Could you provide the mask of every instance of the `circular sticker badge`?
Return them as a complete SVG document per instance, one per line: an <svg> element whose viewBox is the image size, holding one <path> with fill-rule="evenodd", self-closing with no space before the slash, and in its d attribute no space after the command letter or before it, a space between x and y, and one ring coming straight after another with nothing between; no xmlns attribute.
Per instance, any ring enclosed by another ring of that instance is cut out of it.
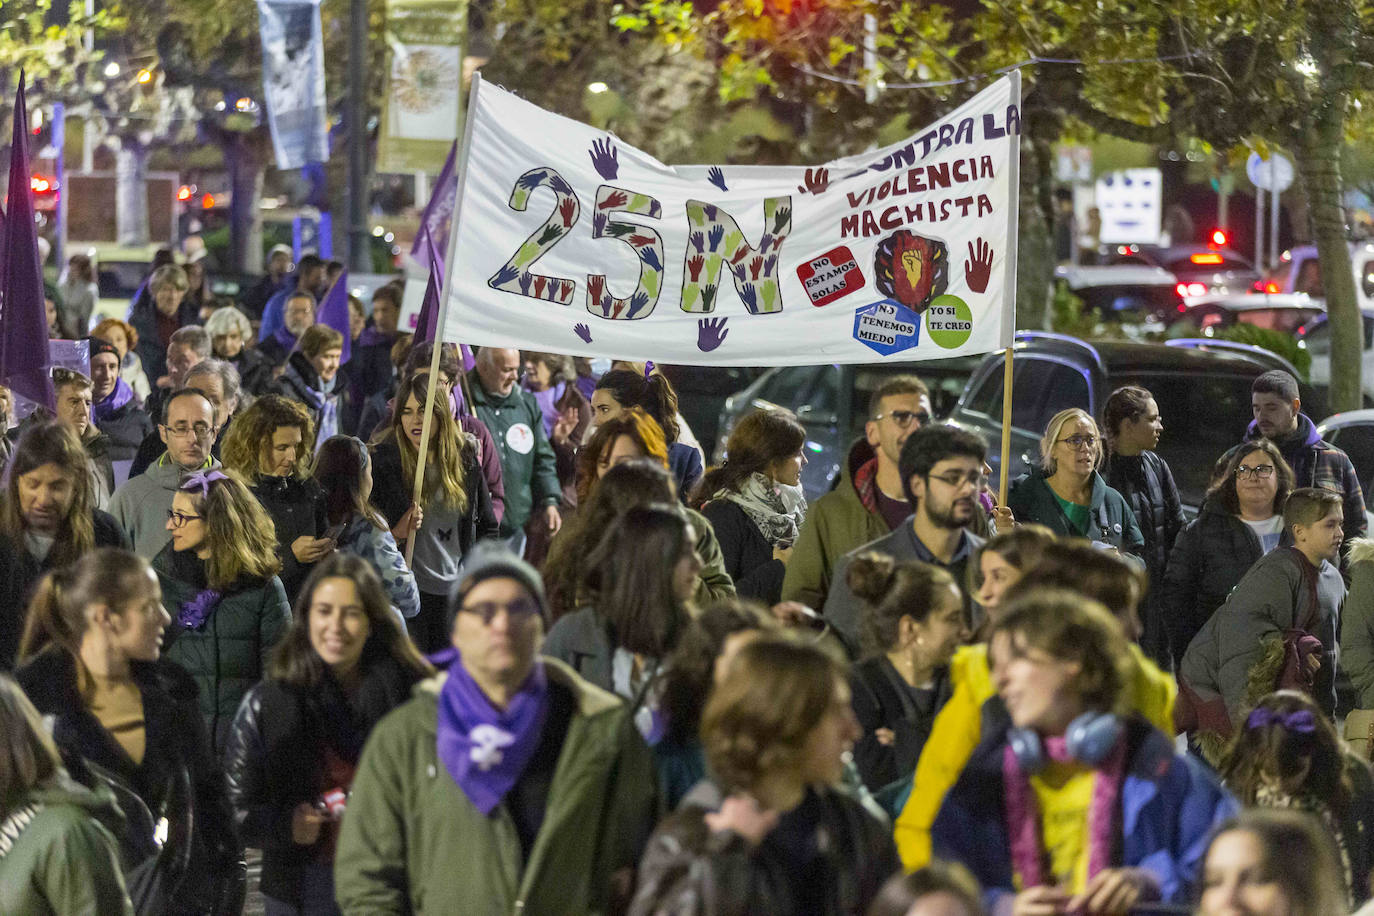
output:
<svg viewBox="0 0 1374 916"><path fill-rule="evenodd" d="M530 426L523 423L517 423L508 429L506 433L506 441L509 447L519 454L528 454L534 448L534 436Z"/></svg>
<svg viewBox="0 0 1374 916"><path fill-rule="evenodd" d="M951 294L937 296L932 302L925 314L928 338L939 347L949 349L960 347L968 341L972 331L972 310L962 298Z"/></svg>

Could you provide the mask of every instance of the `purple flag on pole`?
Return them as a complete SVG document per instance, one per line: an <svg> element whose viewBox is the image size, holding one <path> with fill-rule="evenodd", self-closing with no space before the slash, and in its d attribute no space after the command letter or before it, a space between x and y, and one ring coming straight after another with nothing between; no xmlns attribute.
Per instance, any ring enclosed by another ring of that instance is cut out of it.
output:
<svg viewBox="0 0 1374 916"><path fill-rule="evenodd" d="M351 353L351 333L347 273L346 269L339 276L322 299L317 309L316 322L331 327L342 334L343 340L340 364L348 363Z"/></svg>
<svg viewBox="0 0 1374 916"><path fill-rule="evenodd" d="M19 395L55 411L55 396L49 373L48 329L31 186L24 74L21 70L14 109L12 143L8 185L8 213L0 233L0 251L4 251L4 262L0 269L0 379Z"/></svg>
<svg viewBox="0 0 1374 916"><path fill-rule="evenodd" d="M456 158L458 146L456 140L450 150L421 218L421 231L416 237L411 250L411 256L428 269L436 260L432 250L437 249L440 258L447 252L457 192L457 179ZM426 248L423 237L427 229L434 248Z"/></svg>
<svg viewBox="0 0 1374 916"><path fill-rule="evenodd" d="M436 252L432 237L427 226L422 226L421 232L423 247L425 258L429 260L429 276L415 330L414 343L418 345L435 339L436 335L443 276L443 258Z"/></svg>

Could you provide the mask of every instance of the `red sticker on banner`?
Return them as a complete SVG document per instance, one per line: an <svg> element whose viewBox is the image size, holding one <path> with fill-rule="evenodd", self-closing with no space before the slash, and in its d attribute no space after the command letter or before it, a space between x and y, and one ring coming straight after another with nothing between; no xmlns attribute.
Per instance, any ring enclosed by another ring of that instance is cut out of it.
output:
<svg viewBox="0 0 1374 916"><path fill-rule="evenodd" d="M840 246L798 265L797 274L814 306L824 306L864 287L865 281L858 263L847 246Z"/></svg>

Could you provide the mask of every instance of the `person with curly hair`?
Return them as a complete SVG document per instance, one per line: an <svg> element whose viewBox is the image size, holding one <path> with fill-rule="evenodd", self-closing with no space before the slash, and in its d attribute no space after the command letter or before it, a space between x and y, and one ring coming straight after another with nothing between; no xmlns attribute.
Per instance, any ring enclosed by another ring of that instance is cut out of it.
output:
<svg viewBox="0 0 1374 916"><path fill-rule="evenodd" d="M165 523L172 539L152 561L172 623L165 637L163 652L195 678L200 708L217 754L223 751L231 722L246 691L261 679L273 648L292 623L288 597L277 574L281 568L271 518L238 476L214 469L189 474L175 495Z"/></svg>
<svg viewBox="0 0 1374 916"><path fill-rule="evenodd" d="M227 431L222 451L225 468L238 474L249 486L273 521L281 570L281 578L289 599L296 594L313 565L334 549L335 541L328 536L323 491L309 473L314 444L314 425L304 404L278 395L264 395L236 417Z"/></svg>

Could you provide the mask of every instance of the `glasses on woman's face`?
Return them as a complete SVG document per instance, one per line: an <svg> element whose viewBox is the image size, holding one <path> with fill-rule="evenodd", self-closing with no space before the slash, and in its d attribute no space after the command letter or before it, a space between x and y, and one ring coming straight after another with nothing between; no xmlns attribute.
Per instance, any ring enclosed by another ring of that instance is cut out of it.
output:
<svg viewBox="0 0 1374 916"><path fill-rule="evenodd" d="M1241 464L1236 468L1236 475L1238 479L1248 478L1253 479L1266 480L1271 476L1275 469L1273 465L1269 464L1250 466Z"/></svg>
<svg viewBox="0 0 1374 916"><path fill-rule="evenodd" d="M1092 435L1087 435L1080 434L1057 440L1061 443L1069 445L1073 450L1077 451L1094 448L1098 440L1096 436Z"/></svg>
<svg viewBox="0 0 1374 916"><path fill-rule="evenodd" d="M176 510L168 510L167 515L168 519L174 528L179 529L185 527L190 521L203 519L204 517L200 515L192 515L183 513Z"/></svg>

